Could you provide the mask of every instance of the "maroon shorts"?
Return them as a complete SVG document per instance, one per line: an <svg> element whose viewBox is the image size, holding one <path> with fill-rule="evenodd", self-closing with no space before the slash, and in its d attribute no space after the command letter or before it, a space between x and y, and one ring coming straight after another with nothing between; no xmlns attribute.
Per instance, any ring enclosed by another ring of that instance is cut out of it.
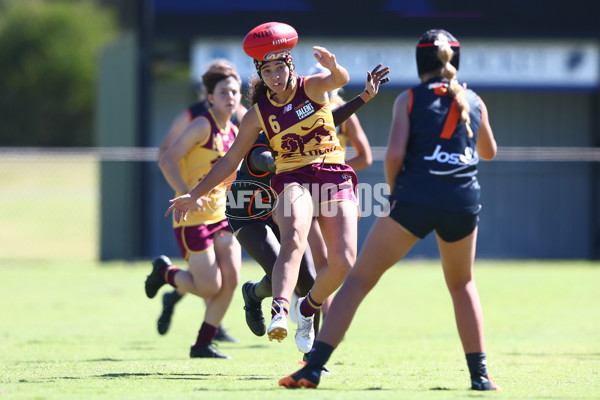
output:
<svg viewBox="0 0 600 400"><path fill-rule="evenodd" d="M231 232L227 219L212 224L180 227L174 228L174 233L183 259L187 260L190 253L199 253L205 251L213 245L215 235L221 232Z"/></svg>
<svg viewBox="0 0 600 400"><path fill-rule="evenodd" d="M297 184L307 188L313 199L313 203L316 205L328 202L346 200L352 201L358 205L358 201L356 193L357 177L355 171L349 166L345 164L313 164L296 169L282 172L276 175L271 178L271 186L276 193L280 195L288 184Z"/></svg>

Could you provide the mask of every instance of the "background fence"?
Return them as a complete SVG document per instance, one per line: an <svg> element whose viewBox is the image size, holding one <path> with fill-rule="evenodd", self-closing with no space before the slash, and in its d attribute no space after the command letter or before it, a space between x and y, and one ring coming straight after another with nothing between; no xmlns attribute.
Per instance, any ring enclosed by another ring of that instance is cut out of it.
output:
<svg viewBox="0 0 600 400"><path fill-rule="evenodd" d="M118 193L101 193L102 165L116 167L145 165L142 171L160 175L156 162L157 148L78 148L60 149L4 148L0 150L0 259L43 259L48 256L55 257L95 259L112 249L101 249L110 243L101 239L101 230L118 230L119 226L101 228L104 220L114 207L126 207L127 200ZM480 178L484 187L482 200L485 205L481 221L478 253L481 258L598 258L598 215L597 188L589 184L587 172L600 167L600 148L500 147L496 161L480 163ZM172 194L168 188L137 206L163 224L158 233L154 227L149 233L147 223L139 222L130 233L147 248L148 257L162 252L177 256L170 229L170 220L161 217ZM361 182L380 182L384 179L381 170L385 147L373 147L374 165L359 175ZM435 241L431 235L414 248L409 257L437 257ZM372 224L374 216L359 221L359 247ZM589 188L589 197L574 197L583 187ZM538 182L523 193L524 181ZM110 206L100 204L103 198L111 198ZM144 253L130 258L144 258ZM548 194L547 187L555 188Z"/></svg>

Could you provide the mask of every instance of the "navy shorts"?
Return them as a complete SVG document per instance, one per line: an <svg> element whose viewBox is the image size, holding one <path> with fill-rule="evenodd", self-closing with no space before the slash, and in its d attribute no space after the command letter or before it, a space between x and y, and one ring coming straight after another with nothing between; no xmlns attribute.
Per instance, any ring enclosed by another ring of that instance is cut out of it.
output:
<svg viewBox="0 0 600 400"><path fill-rule="evenodd" d="M449 211L413 203L404 203L390 198L391 208L389 216L397 222L404 228L414 235L422 239L426 237L433 229L445 242L454 242L462 239L471 234L478 224L479 216L475 213Z"/></svg>
<svg viewBox="0 0 600 400"><path fill-rule="evenodd" d="M234 235L236 235L238 231L247 225L259 222L271 227L273 231L274 230L278 230L278 226L273 220L270 214L268 218L258 219L241 219L233 217L228 217L228 221L230 228Z"/></svg>

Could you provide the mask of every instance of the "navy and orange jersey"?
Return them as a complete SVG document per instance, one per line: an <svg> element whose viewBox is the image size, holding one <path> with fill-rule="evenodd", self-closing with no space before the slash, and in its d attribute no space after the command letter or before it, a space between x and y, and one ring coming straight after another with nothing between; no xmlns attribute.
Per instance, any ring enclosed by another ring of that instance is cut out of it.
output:
<svg viewBox="0 0 600 400"><path fill-rule="evenodd" d="M435 78L409 89L411 97L409 108L410 131L402 169L395 179L396 186L392 194L393 199L426 205L446 210L465 212L479 212L480 187L476 177L479 158L476 148L477 135L482 119L482 110L479 96L471 90L466 89L466 96L470 109L470 127L474 135L470 138L466 126L460 119L460 114L455 99L448 95L448 80L441 78Z"/></svg>
<svg viewBox="0 0 600 400"><path fill-rule="evenodd" d="M203 179L217 161L227 153L237 134L237 127L229 120L226 127L220 127L214 116L211 109L201 114L196 118L206 118L210 124L210 131L205 140L196 144L179 162L179 169L182 177L189 188L194 187L199 181ZM173 227L201 225L214 223L225 219L226 186L222 183L213 189L207 197L211 199L205 206L205 211L197 210L189 214L187 220L178 222L173 220ZM177 192L176 197L182 194Z"/></svg>
<svg viewBox="0 0 600 400"><path fill-rule="evenodd" d="M269 93L258 101L254 106L263 129L275 154L276 173L296 169L307 165L325 162L329 164L343 164L345 155L338 139L329 101L319 102L310 98L305 92L304 83L304 77L298 77L296 87L286 102L282 104L276 102L270 98Z"/></svg>
<svg viewBox="0 0 600 400"><path fill-rule="evenodd" d="M236 179L231 186L228 196L226 214L230 221L233 219L242 220L266 220L270 218L272 213L272 208L276 197L270 186L270 180L274 173L253 170L248 159L252 151L258 148L268 149L268 140L264 133L261 132L256 141L246 155L237 173Z"/></svg>
<svg viewBox="0 0 600 400"><path fill-rule="evenodd" d="M208 111L209 107L206 101L199 101L187 108L187 113L189 118L189 122L190 122L197 117L202 114ZM240 123L239 118L238 120L237 116L235 112L231 117L231 122L239 128Z"/></svg>

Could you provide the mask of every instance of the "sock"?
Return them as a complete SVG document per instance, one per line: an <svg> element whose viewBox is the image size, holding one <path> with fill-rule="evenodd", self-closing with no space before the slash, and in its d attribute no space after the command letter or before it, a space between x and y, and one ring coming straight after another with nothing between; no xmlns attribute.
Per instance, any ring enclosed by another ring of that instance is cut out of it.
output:
<svg viewBox="0 0 600 400"><path fill-rule="evenodd" d="M466 358L470 374L472 380L477 380L481 377L487 377L488 374L487 369L487 363L486 354L481 352L475 352L466 354Z"/></svg>
<svg viewBox="0 0 600 400"><path fill-rule="evenodd" d="M174 305L184 296L180 294L175 290L174 290L168 294L169 298L173 305Z"/></svg>
<svg viewBox="0 0 600 400"><path fill-rule="evenodd" d="M254 295L260 300L272 296L272 287L270 279L265 275L259 282L255 284L253 288L254 292Z"/></svg>
<svg viewBox="0 0 600 400"><path fill-rule="evenodd" d="M166 282L175 288L177 288L177 287L174 280L175 278L175 274L179 271L181 271L181 269L172 265L160 267L159 272L165 281Z"/></svg>
<svg viewBox="0 0 600 400"><path fill-rule="evenodd" d="M286 298L280 297L276 297L278 298L274 298L272 303L271 312L272 317L276 314L281 312L282 311L284 312L286 316L288 315L289 311L289 302Z"/></svg>
<svg viewBox="0 0 600 400"><path fill-rule="evenodd" d="M300 305L300 311L303 316L308 317L314 315L318 312L319 312L322 306L322 303L317 303L312 299L310 291L307 296L305 298Z"/></svg>
<svg viewBox="0 0 600 400"><path fill-rule="evenodd" d="M211 325L205 322L204 321L199 331L198 336L196 342L193 347L196 348L204 346L212 342L216 336L218 328Z"/></svg>
<svg viewBox="0 0 600 400"><path fill-rule="evenodd" d="M335 348L330 345L320 341L315 341L312 348L307 362L306 367L313 369L316 369L320 371L327 362Z"/></svg>

